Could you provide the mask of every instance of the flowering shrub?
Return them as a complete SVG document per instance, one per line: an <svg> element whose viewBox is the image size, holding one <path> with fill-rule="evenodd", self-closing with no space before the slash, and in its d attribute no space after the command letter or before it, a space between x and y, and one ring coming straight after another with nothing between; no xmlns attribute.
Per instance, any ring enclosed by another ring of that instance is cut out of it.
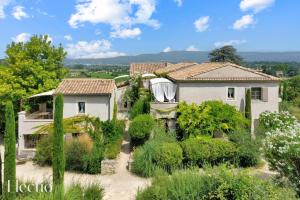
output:
<svg viewBox="0 0 300 200"><path fill-rule="evenodd" d="M284 130L293 125L297 122L297 119L287 111L281 112L272 112L266 111L261 114L259 120L260 125L264 128L264 130L268 131L277 130L275 129Z"/></svg>
<svg viewBox="0 0 300 200"><path fill-rule="evenodd" d="M269 163L271 168L279 172L283 176L287 177L294 186L299 196L300 196L300 123L296 123L288 127L284 131L283 129L286 125L284 124L275 130L266 133L266 137L263 144L264 153L266 158Z"/></svg>

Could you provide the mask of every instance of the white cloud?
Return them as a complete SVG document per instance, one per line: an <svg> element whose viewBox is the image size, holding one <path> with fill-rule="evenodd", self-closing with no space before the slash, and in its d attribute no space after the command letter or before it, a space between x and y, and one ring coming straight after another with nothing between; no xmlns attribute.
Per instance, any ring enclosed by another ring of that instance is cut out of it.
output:
<svg viewBox="0 0 300 200"><path fill-rule="evenodd" d="M175 4L176 2L178 6L181 7L183 3L183 0L174 0Z"/></svg>
<svg viewBox="0 0 300 200"><path fill-rule="evenodd" d="M107 24L111 26L112 32L116 32L119 30L130 30L133 25L143 24L147 25L156 29L160 27L159 21L151 18L156 9L156 0L98 0L81 0L77 2L76 7L76 13L72 14L68 22L71 27L76 28L82 26L86 23L98 24L100 23Z"/></svg>
<svg viewBox="0 0 300 200"><path fill-rule="evenodd" d="M14 18L18 20L22 20L23 18L27 18L29 17L27 13L24 11L24 7L20 6L15 6L13 9L12 14Z"/></svg>
<svg viewBox="0 0 300 200"><path fill-rule="evenodd" d="M172 51L171 47L165 47L167 48L163 49L163 52L168 53L166 52L171 52Z"/></svg>
<svg viewBox="0 0 300 200"><path fill-rule="evenodd" d="M72 36L70 35L65 35L64 38L65 39L68 41L72 41Z"/></svg>
<svg viewBox="0 0 300 200"><path fill-rule="evenodd" d="M11 3L11 0L0 0L0 19L6 18L5 17L5 15L4 8Z"/></svg>
<svg viewBox="0 0 300 200"><path fill-rule="evenodd" d="M215 47L221 47L229 45L235 46L236 45L240 45L248 42L245 40L229 40L231 41L226 41L216 42L214 43Z"/></svg>
<svg viewBox="0 0 300 200"><path fill-rule="evenodd" d="M13 41L17 43L19 42L23 42L24 43L28 41L30 39L31 35L30 33L22 33L12 38Z"/></svg>
<svg viewBox="0 0 300 200"><path fill-rule="evenodd" d="M253 10L255 13L256 11L256 13L261 11L271 6L275 1L276 0L242 0L240 4L240 9L243 11Z"/></svg>
<svg viewBox="0 0 300 200"><path fill-rule="evenodd" d="M251 25L254 25L256 23L254 19L254 16L252 15L243 15L245 16L241 16L243 17L235 21L234 26L233 24L233 29L238 30L246 29L247 28Z"/></svg>
<svg viewBox="0 0 300 200"><path fill-rule="evenodd" d="M47 42L49 42L53 43L53 38L49 35L47 35Z"/></svg>
<svg viewBox="0 0 300 200"><path fill-rule="evenodd" d="M191 45L185 50L188 51L198 51L200 50L193 45Z"/></svg>
<svg viewBox="0 0 300 200"><path fill-rule="evenodd" d="M140 35L143 32L138 28L135 28L131 29L119 29L115 31L110 33L111 37L116 38L134 38Z"/></svg>
<svg viewBox="0 0 300 200"><path fill-rule="evenodd" d="M95 41L89 41L91 42L85 41L80 41L76 43L72 44L67 44L66 50L68 53L68 57L73 58L106 58L111 57L122 56L126 54L114 51L111 51L111 43L107 40L97 40Z"/></svg>
<svg viewBox="0 0 300 200"><path fill-rule="evenodd" d="M197 20L194 22L195 27L198 33L199 32L203 32L207 30L209 26L208 24L210 17L208 16L204 16L206 17L201 17Z"/></svg>

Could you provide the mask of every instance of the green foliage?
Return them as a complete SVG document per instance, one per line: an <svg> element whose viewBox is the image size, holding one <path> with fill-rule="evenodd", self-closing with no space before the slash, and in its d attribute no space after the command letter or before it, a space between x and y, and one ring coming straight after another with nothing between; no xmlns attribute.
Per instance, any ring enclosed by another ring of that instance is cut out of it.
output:
<svg viewBox="0 0 300 200"><path fill-rule="evenodd" d="M177 111L178 115L178 119L177 121L180 128L183 132L183 137L187 138L191 135L195 136L200 135L212 135L219 130L225 133L231 133L244 127L248 124L248 122L239 111L237 111L235 107L224 103L220 101L206 101L199 106L195 104L188 105L188 104L184 102L179 104Z"/></svg>
<svg viewBox="0 0 300 200"><path fill-rule="evenodd" d="M243 61L243 59L239 56L237 54L236 50L233 46L227 45L228 46L224 46L218 49L216 49L211 52L210 51L209 57L211 62L229 62L234 63L238 65L241 65Z"/></svg>
<svg viewBox="0 0 300 200"><path fill-rule="evenodd" d="M113 115L113 119L111 119L115 122L117 119L118 109L117 100L116 102L116 97L115 95L114 100Z"/></svg>
<svg viewBox="0 0 300 200"><path fill-rule="evenodd" d="M105 153L105 157L108 159L116 159L121 150L122 145L123 137L121 137L117 139L113 141L112 141L106 145Z"/></svg>
<svg viewBox="0 0 300 200"><path fill-rule="evenodd" d="M74 139L65 145L66 163L66 170L72 171L76 171L83 172L85 167L84 168L85 159L86 155L91 153L90 151L87 147L85 143L81 142L77 139Z"/></svg>
<svg viewBox="0 0 300 200"><path fill-rule="evenodd" d="M0 197L2 194L2 152L0 152Z"/></svg>
<svg viewBox="0 0 300 200"><path fill-rule="evenodd" d="M198 137L200 138L190 138L182 142L182 146L184 158L185 163L189 165L197 165L201 167L205 164L216 165L226 162L234 163L236 158L237 152L237 148L235 144L229 141L228 141L221 139L217 139Z"/></svg>
<svg viewBox="0 0 300 200"><path fill-rule="evenodd" d="M176 144L176 138L168 133L166 133L164 127L158 122L153 129L153 137L142 146L135 149L133 155L133 162L131 166L132 167L131 171L136 174L143 177L149 177L153 176L154 172L160 168L159 166L164 167L160 170L166 170L170 169L170 164L175 167L174 163L182 162L173 157L176 155L183 157L181 152ZM174 151L175 148L174 153L165 148L170 145L170 143ZM161 159L164 159L164 157L167 157L168 163L164 163L165 161L160 162ZM162 149L164 152L162 156L158 155Z"/></svg>
<svg viewBox="0 0 300 200"><path fill-rule="evenodd" d="M42 137L42 138L37 144L36 149L36 153L34 159L33 157L33 162L41 166L50 166L52 165L53 147L53 134L49 134Z"/></svg>
<svg viewBox="0 0 300 200"><path fill-rule="evenodd" d="M135 118L134 119L131 123L129 128L128 132L134 145L142 144L143 143L148 139L153 128L155 124L155 122L153 118L149 115L143 114L145 115L140 115Z"/></svg>
<svg viewBox="0 0 300 200"><path fill-rule="evenodd" d="M64 200L99 200L103 199L104 194L104 190L101 186L100 184L95 183L86 187L82 187L79 183L71 183L73 184L69 186L64 195ZM50 193L44 192L40 192L32 191L34 192L26 193L18 193L17 200L53 200L54 198L52 194ZM27 185L32 184L29 182L23 184Z"/></svg>
<svg viewBox="0 0 300 200"><path fill-rule="evenodd" d="M168 175L157 175L152 181L152 185L138 193L136 200L153 200L151 199L164 200L166 199L171 200L192 200L201 199L206 200L211 199L234 200L244 200L248 199L259 200L268 200L295 199L295 193L290 189L277 186L270 182L264 181L241 172L237 172L232 170L227 170L223 168L218 168L210 170L206 170L205 173L200 173L196 170L188 170L176 172L170 176Z"/></svg>
<svg viewBox="0 0 300 200"><path fill-rule="evenodd" d="M54 125L53 142L53 162L52 166L53 170L53 192L55 199L61 200L63 199L64 191L64 174L65 166L64 145L64 139L63 118L63 96L60 94L56 96L55 101Z"/></svg>
<svg viewBox="0 0 300 200"><path fill-rule="evenodd" d="M143 114L149 114L150 112L150 105L149 98L145 97L140 97L134 104L131 109L130 112L130 118L133 119L137 116Z"/></svg>
<svg viewBox="0 0 300 200"><path fill-rule="evenodd" d="M63 66L63 61L66 55L66 53L62 47L63 46L56 47L49 41L47 36L33 36L27 43L17 43L13 42L7 46L6 52L7 56L5 61L9 67L0 70L0 108L9 100L12 100L15 107L15 112L20 110L19 106L21 100L25 101L28 96L56 88L59 83L64 77L67 71ZM0 115L4 117L4 110L0 110ZM3 118L0 118L1 126L3 123Z"/></svg>
<svg viewBox="0 0 300 200"><path fill-rule="evenodd" d="M260 160L260 142L257 140L252 138L250 132L245 130L241 130L241 131L234 133L230 134L229 136L229 140L233 142L237 145L237 150L238 150L236 162L237 162L238 166L243 167L249 167L258 165Z"/></svg>
<svg viewBox="0 0 300 200"><path fill-rule="evenodd" d="M245 105L245 118L249 120L250 122L252 119L252 115L251 106L252 105L251 101L252 103L251 98L251 90L249 89L246 90Z"/></svg>
<svg viewBox="0 0 300 200"><path fill-rule="evenodd" d="M99 200L103 199L104 193L104 189L98 184L93 184L89 185L85 190L84 193L84 200Z"/></svg>
<svg viewBox="0 0 300 200"><path fill-rule="evenodd" d="M286 87L286 92L285 96L286 96L284 100L290 101L291 102L300 97L300 77L299 75L294 77L293 77L285 81Z"/></svg>
<svg viewBox="0 0 300 200"><path fill-rule="evenodd" d="M132 105L139 99L139 90L142 85L142 81L141 76L134 76L136 77L132 77L129 82L130 87L127 88L123 97L123 101L127 101L128 102Z"/></svg>
<svg viewBox="0 0 300 200"><path fill-rule="evenodd" d="M14 114L13 105L11 101L10 101L6 104L5 121L5 126L4 145L4 149L5 147L4 154L4 189L3 187L4 195L4 199L7 200L11 200L15 199L16 194L15 190L16 186L16 138L15 123L15 119Z"/></svg>
<svg viewBox="0 0 300 200"><path fill-rule="evenodd" d="M286 177L292 184L297 192L299 198L300 196L300 167L299 169L300 163L300 158L299 154L300 150L300 124L298 123L284 129L279 129L273 130L267 133L266 132L266 137L263 143L264 156L268 162L271 169L275 170L279 173L281 177Z"/></svg>
<svg viewBox="0 0 300 200"><path fill-rule="evenodd" d="M268 111L261 113L259 119L259 125L265 132L272 131L277 129L281 130L285 130L289 127L293 125L297 122L296 118L288 112L282 112L276 113L278 112L271 112Z"/></svg>
<svg viewBox="0 0 300 200"><path fill-rule="evenodd" d="M182 154L182 150L180 146L180 145L175 142L171 143L165 142L157 146L157 147L153 156L153 159L156 165L161 168L168 172L172 172L173 170L178 168L181 165L183 157Z"/></svg>
<svg viewBox="0 0 300 200"><path fill-rule="evenodd" d="M288 91L287 90L288 84L285 80L282 85L282 93L281 97L283 101L287 101L288 99Z"/></svg>

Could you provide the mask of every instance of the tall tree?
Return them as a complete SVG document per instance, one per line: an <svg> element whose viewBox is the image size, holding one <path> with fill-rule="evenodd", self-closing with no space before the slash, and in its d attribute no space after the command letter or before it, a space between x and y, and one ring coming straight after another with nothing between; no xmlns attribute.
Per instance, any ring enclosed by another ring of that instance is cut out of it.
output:
<svg viewBox="0 0 300 200"><path fill-rule="evenodd" d="M15 123L15 119L14 114L13 105L11 101L10 101L6 104L5 119L5 126L4 145L5 149L4 156L4 197L7 200L11 200L15 199L16 191L16 144Z"/></svg>
<svg viewBox="0 0 300 200"><path fill-rule="evenodd" d="M249 120L250 120L250 123L252 119L251 106L251 89L247 89L246 91L245 104L245 118Z"/></svg>
<svg viewBox="0 0 300 200"><path fill-rule="evenodd" d="M229 62L234 63L238 65L241 65L243 61L243 59L238 55L236 49L232 46L228 45L220 48L216 49L211 52L210 51L209 57L211 62Z"/></svg>
<svg viewBox="0 0 300 200"><path fill-rule="evenodd" d="M64 173L65 167L64 146L64 139L63 118L63 96L60 94L56 97L55 102L54 124L53 141L53 191L54 199L58 200L62 200L64 195Z"/></svg>
<svg viewBox="0 0 300 200"><path fill-rule="evenodd" d="M2 153L0 150L0 197L2 194Z"/></svg>
<svg viewBox="0 0 300 200"><path fill-rule="evenodd" d="M66 53L61 45L57 47L54 46L47 36L34 36L26 43L21 42L17 43L13 42L7 46L5 62L6 66L0 68L0 125L4 123L4 112L5 102L12 99L16 111L20 110L19 106L22 99L26 99L27 97L40 92L44 92L56 88L59 83L64 77L67 72L67 69L63 67L63 61L66 57ZM3 125L0 129L3 129Z"/></svg>

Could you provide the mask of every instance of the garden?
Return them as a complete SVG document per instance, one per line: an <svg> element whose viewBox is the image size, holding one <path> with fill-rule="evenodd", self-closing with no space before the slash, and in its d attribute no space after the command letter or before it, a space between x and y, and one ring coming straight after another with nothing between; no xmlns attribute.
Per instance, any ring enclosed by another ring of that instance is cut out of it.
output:
<svg viewBox="0 0 300 200"><path fill-rule="evenodd" d="M199 105L180 102L177 108L177 121L178 127L176 132L171 132L166 129L164 120L155 120L149 113L149 94L145 94L144 89L135 89L135 97L132 90L130 94L134 100L131 112L131 122L128 132L131 137L131 143L133 150L133 161L131 165L131 172L139 176L152 178L152 185L144 190L140 190L136 198L140 200L163 199L296 199L300 194L299 178L300 154L300 127L296 118L288 112L284 111L277 113L266 112L261 114L255 135L251 134L250 126L251 112L246 115L236 110L236 108L220 101L206 101ZM270 169L277 173L269 178L262 175L253 175L261 168L268 164Z"/></svg>

